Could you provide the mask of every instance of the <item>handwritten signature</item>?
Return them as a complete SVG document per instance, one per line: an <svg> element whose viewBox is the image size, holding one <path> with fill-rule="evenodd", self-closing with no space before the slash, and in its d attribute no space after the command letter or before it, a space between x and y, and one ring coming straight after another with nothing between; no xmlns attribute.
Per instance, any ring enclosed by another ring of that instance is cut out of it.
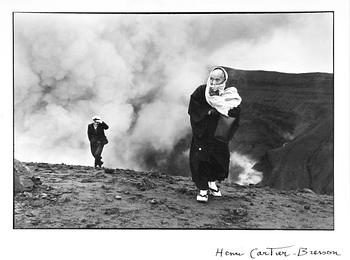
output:
<svg viewBox="0 0 350 260"><path fill-rule="evenodd" d="M217 257L224 257L241 256L248 255L252 259L256 259L262 256L269 256L284 257L295 256L300 257L308 255L317 256L342 256L337 250L312 249L305 247L297 247L292 245L290 246L276 247L256 248L252 248L246 252L237 250L226 250L223 248L217 248L215 255Z"/></svg>

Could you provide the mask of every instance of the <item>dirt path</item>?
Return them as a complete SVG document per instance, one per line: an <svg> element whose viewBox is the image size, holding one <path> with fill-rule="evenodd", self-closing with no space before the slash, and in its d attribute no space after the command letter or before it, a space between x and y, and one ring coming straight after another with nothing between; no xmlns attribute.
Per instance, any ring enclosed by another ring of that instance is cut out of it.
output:
<svg viewBox="0 0 350 260"><path fill-rule="evenodd" d="M197 192L189 177L168 176L164 174L153 172L137 172L129 170L113 169L105 169L97 170L91 167L81 166L71 166L62 164L26 163L36 176L40 177L42 183L31 192L24 192L15 196L15 228L147 228L206 229L333 229L333 196L312 194L306 191L280 191L268 188L244 187L223 182L221 186L224 197L220 198L210 198L209 203L203 204L196 202L195 197Z"/></svg>

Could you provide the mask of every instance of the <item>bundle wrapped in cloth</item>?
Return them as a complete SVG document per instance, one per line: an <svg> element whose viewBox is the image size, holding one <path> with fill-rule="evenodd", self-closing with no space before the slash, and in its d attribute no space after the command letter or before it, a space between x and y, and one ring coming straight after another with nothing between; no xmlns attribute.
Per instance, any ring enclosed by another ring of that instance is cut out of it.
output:
<svg viewBox="0 0 350 260"><path fill-rule="evenodd" d="M209 76L205 92L206 101L207 101L209 105L216 109L220 114L220 115L214 136L217 139L226 143L228 143L232 137L232 128L236 119L229 111L236 109L237 111L242 101L242 99L238 93L237 88L230 84L227 71L222 67L217 67L212 70ZM213 79L213 75L218 74L218 70L222 70L223 81L216 85Z"/></svg>

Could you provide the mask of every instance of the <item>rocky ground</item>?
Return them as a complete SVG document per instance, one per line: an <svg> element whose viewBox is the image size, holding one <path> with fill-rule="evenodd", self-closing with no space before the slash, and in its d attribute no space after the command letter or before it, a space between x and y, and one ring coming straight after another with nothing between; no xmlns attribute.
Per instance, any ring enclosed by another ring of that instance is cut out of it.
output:
<svg viewBox="0 0 350 260"><path fill-rule="evenodd" d="M308 189L300 190L284 191L254 186L242 186L232 183L221 183L221 188L224 196L220 198L211 198L207 204L198 203L195 199L197 191L189 177L169 176L165 174L156 172L138 172L130 170L114 169L95 169L91 167L60 164L34 163L24 163L41 182L33 190L17 193L14 197L14 228L116 228L197 229L319 229L325 230L334 228L333 196L315 194Z"/></svg>

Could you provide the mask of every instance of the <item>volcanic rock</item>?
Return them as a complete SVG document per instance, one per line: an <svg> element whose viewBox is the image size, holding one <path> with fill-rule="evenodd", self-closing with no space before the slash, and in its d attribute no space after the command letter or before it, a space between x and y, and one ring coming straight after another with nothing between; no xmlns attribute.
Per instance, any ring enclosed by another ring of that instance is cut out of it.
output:
<svg viewBox="0 0 350 260"><path fill-rule="evenodd" d="M143 190L143 191L147 190L154 189L157 185L148 178L147 177L143 177L145 178L142 178L141 182L136 184L136 185L139 190Z"/></svg>
<svg viewBox="0 0 350 260"><path fill-rule="evenodd" d="M263 172L263 176L262 185L280 189L284 189L288 190L293 189L309 189L318 193L333 194L334 187L333 164L333 118L329 116L316 124L294 140L286 145L279 148L268 151L264 157L254 167L255 169Z"/></svg>
<svg viewBox="0 0 350 260"><path fill-rule="evenodd" d="M14 160L14 185L14 191L15 193L25 191L31 191L35 184L32 180L33 176L31 172L28 167L27 167L19 161L15 159Z"/></svg>

